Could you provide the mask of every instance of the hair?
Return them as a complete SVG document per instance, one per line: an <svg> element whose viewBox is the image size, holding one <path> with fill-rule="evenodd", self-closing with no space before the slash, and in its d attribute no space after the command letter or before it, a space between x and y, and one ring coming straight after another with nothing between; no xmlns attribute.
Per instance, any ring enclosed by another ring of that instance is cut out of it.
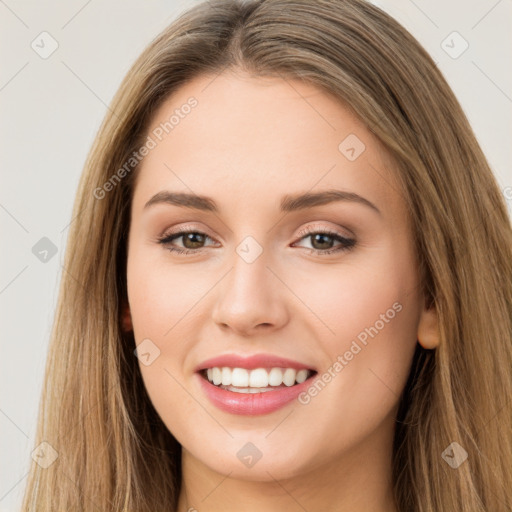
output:
<svg viewBox="0 0 512 512"><path fill-rule="evenodd" d="M101 198L93 192L104 185L142 145L155 112L173 92L196 76L240 69L254 76L303 80L348 104L388 151L410 215L421 278L421 291L438 316L440 344L430 351L417 345L408 381L400 398L394 438L392 482L397 507L400 512L454 511L474 512L511 510L512 480L512 231L504 197L461 107L432 58L406 29L379 8L362 0L210 0L187 10L152 41L129 70L112 102L86 160L73 210L47 362L35 446L46 440L58 453L58 459L45 470L32 461L23 502L23 511L98 510L175 511L181 483L181 447L165 426L147 395L134 352L135 338L121 329L121 308L127 300L126 263L131 201L138 165ZM454 470L441 455L454 440L468 452L468 460Z"/></svg>

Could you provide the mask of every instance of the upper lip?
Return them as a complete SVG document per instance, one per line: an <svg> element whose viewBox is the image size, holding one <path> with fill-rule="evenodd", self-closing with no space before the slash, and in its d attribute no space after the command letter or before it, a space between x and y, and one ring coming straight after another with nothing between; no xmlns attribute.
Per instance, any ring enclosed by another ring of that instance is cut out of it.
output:
<svg viewBox="0 0 512 512"><path fill-rule="evenodd" d="M214 357L204 361L195 368L196 373L209 368L218 367L243 368L247 369L280 367L281 368L293 368L298 370L303 369L316 370L309 365L293 360L275 355L262 353L248 356L244 356L236 354L226 354Z"/></svg>

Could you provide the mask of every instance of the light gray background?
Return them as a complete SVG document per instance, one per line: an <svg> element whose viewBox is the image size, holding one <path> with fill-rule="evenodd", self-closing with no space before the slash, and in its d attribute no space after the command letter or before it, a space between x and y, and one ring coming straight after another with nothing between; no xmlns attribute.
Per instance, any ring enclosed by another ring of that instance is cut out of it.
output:
<svg viewBox="0 0 512 512"><path fill-rule="evenodd" d="M0 275L1 346L0 379L0 512L19 510L34 441L37 412L50 331L56 300L73 201L85 158L110 101L131 64L149 42L182 11L198 1L75 0L64 2L49 2L0 0L0 107L0 148L1 154L0 221L2 236ZM510 27L512 0L434 0L375 0L377 4L405 25L431 54L457 95L489 160L512 212L511 130L512 94L512 40ZM58 48L48 59L42 59L30 46L44 30L58 42ZM58 253L44 264L32 252L32 247L43 237L48 237L57 247ZM455 30L470 44L466 51L454 59L441 47L443 40L457 52L462 42L449 35Z"/></svg>

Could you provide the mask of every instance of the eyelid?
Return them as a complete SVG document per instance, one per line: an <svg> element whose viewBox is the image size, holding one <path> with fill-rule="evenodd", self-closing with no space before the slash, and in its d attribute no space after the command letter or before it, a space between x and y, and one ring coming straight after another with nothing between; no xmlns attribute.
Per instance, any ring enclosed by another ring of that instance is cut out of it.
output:
<svg viewBox="0 0 512 512"><path fill-rule="evenodd" d="M324 234L336 240L341 245L336 248L323 250L305 247L304 249L320 257L327 257L333 254L340 254L351 251L358 243L355 237L350 235L347 237L333 229L320 226L313 226L309 225L298 233L298 239L292 245L292 247L302 240L317 234ZM189 233L194 233L202 235L211 240L216 241L214 237L192 226L183 226L170 233L165 233L157 238L156 242L165 246L170 245L173 240L181 238ZM208 247L203 247L196 249L182 249L178 247L165 247L171 252L181 256L190 255L200 255Z"/></svg>
<svg viewBox="0 0 512 512"><path fill-rule="evenodd" d="M351 232L344 234L333 228L322 225L309 225L299 231L296 236L300 239L306 236L319 232L326 233L348 239L354 238L354 236ZM158 241L164 239L176 234L183 234L189 232L197 232L206 235L213 240L216 240L207 229L205 229L196 225L189 225L182 225L178 228L170 231L165 230L162 234L157 237Z"/></svg>
<svg viewBox="0 0 512 512"><path fill-rule="evenodd" d="M355 235L345 228L344 229L346 233L340 232L341 226L337 228L333 228L323 225L309 225L302 229L298 232L297 236L302 237L313 234L319 232L323 233L327 233L338 236L342 238L349 239L355 238Z"/></svg>
<svg viewBox="0 0 512 512"><path fill-rule="evenodd" d="M175 234L183 234L187 232L195 232L202 233L215 240L215 237L212 236L208 229L191 224L185 224L178 227L164 230L162 234L157 237L159 239L167 238Z"/></svg>

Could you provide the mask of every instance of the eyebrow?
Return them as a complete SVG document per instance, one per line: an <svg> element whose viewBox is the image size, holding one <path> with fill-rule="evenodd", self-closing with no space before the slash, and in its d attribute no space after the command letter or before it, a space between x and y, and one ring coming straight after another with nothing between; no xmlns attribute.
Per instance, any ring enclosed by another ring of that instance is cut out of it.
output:
<svg viewBox="0 0 512 512"><path fill-rule="evenodd" d="M280 208L281 212L291 212L298 211L335 202L345 201L358 203L366 206L372 209L381 216L380 210L371 202L365 198L353 192L337 190L327 190L314 193L310 192L293 195L284 195L281 201ZM220 209L214 200L210 197L186 193L165 191L161 191L156 194L145 204L144 209L157 204L168 204L208 212L219 213Z"/></svg>

